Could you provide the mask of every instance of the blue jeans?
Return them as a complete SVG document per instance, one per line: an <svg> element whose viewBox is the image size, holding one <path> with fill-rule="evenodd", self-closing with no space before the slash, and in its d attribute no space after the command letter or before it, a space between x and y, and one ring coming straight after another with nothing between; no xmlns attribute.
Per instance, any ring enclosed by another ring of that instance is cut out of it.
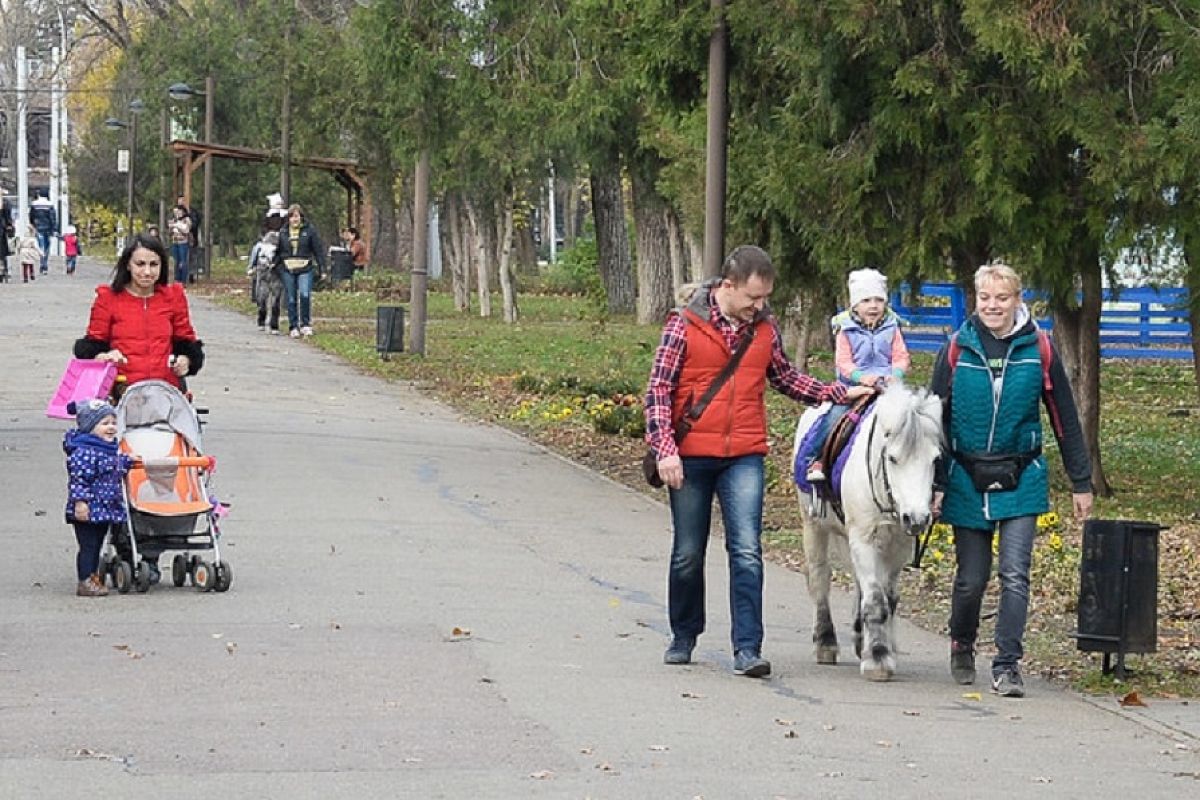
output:
<svg viewBox="0 0 1200 800"><path fill-rule="evenodd" d="M290 331L302 327L311 326L311 297L314 275L311 269L296 274L283 267L280 271L287 297L287 312Z"/></svg>
<svg viewBox="0 0 1200 800"><path fill-rule="evenodd" d="M759 653L763 637L762 608L763 574L761 535L764 482L764 459L760 454L731 458L709 457L683 457L684 482L681 488L669 492L674 532L668 584L669 617L673 635L679 638L694 639L704 631L706 622L704 563L710 528L713 496L720 501L730 573L731 638L734 651L746 649Z"/></svg>
<svg viewBox="0 0 1200 800"><path fill-rule="evenodd" d="M40 267L40 273L45 274L48 272L48 260L51 238L51 231L36 231L36 239L41 250Z"/></svg>
<svg viewBox="0 0 1200 800"><path fill-rule="evenodd" d="M175 262L175 282L186 284L189 278L189 269L190 245L186 242L171 244L171 254Z"/></svg>
<svg viewBox="0 0 1200 800"><path fill-rule="evenodd" d="M812 455L810 462L820 459L826 441L835 424L851 409L849 404L833 404L827 412L819 418L815 425ZM831 476L832 465L824 465L826 477Z"/></svg>
<svg viewBox="0 0 1200 800"><path fill-rule="evenodd" d="M998 573L1000 584L1000 600L995 629L997 652L992 664L993 674L1017 665L1023 655L1022 641L1027 619L1033 541L1036 531L1036 516L1023 516L999 522ZM973 647L976 639L982 600L991 573L993 531L972 529L955 526L954 532L957 567L953 587L950 632L951 639L960 645Z"/></svg>

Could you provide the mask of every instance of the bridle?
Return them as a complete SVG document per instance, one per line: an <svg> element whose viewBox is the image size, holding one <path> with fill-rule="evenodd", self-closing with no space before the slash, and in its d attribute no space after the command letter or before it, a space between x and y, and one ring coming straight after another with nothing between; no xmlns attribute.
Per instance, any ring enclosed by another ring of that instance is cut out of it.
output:
<svg viewBox="0 0 1200 800"><path fill-rule="evenodd" d="M867 450L866 454L868 474L868 480L870 487L872 499L881 515L888 515L899 518L888 470L888 460L885 440L880 454L880 466L879 471L881 475L888 507L881 503L879 494L876 487L875 471L872 465L872 451L878 419L876 415L872 414L870 428L868 432Z"/></svg>

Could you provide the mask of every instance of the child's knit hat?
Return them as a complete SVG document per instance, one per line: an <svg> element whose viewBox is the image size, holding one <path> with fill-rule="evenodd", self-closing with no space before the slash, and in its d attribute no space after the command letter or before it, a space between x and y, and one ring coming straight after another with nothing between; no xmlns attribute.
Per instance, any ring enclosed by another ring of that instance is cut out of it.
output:
<svg viewBox="0 0 1200 800"><path fill-rule="evenodd" d="M67 412L76 414L77 428L84 433L90 433L101 420L108 416L116 416L116 409L105 400L97 398L84 401L68 403Z"/></svg>
<svg viewBox="0 0 1200 800"><path fill-rule="evenodd" d="M849 288L850 308L854 308L862 300L873 298L880 298L886 301L888 297L886 276L871 267L852 271L849 275Z"/></svg>

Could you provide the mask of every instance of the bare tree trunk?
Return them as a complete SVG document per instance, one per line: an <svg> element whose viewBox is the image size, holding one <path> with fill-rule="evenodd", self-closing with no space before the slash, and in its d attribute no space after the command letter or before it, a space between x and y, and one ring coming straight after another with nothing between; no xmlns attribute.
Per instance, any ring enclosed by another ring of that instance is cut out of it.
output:
<svg viewBox="0 0 1200 800"><path fill-rule="evenodd" d="M593 215L595 219L599 270L606 294L608 311L615 314L634 312L635 292L629 242L625 217L619 160L617 153L612 153L610 161L593 167L591 177Z"/></svg>
<svg viewBox="0 0 1200 800"><path fill-rule="evenodd" d="M498 203L497 215L499 247L498 271L502 294L503 318L506 323L512 324L518 320L518 312L515 287L511 265L514 218L514 197L508 192Z"/></svg>
<svg viewBox="0 0 1200 800"><path fill-rule="evenodd" d="M562 208L562 222L564 234L564 249L574 246L578 235L579 225L580 188L577 180L564 181L560 178L555 184L563 186L561 194L564 200Z"/></svg>
<svg viewBox="0 0 1200 800"><path fill-rule="evenodd" d="M472 242L471 250L474 254L477 279L477 290L480 306L480 316L486 318L491 317L491 306L489 274L487 260L487 247L486 238L484 234L482 221L473 201L469 198L463 197L470 225Z"/></svg>
<svg viewBox="0 0 1200 800"><path fill-rule="evenodd" d="M829 320L837 309L836 295L830 290L817 288L809 290L802 290L786 305L784 313L783 340L785 351L794 353L793 361L801 371L808 371L810 358L813 351L830 349L832 344Z"/></svg>
<svg viewBox="0 0 1200 800"><path fill-rule="evenodd" d="M682 232L687 246L689 257L689 272L691 281L700 281L704 279L703 268L703 250L701 240L694 235L684 230Z"/></svg>
<svg viewBox="0 0 1200 800"><path fill-rule="evenodd" d="M1102 292L1101 270L1098 249L1084 235L1076 237L1077 270L1082 278L1083 300L1078 308L1054 308L1055 338L1070 381L1088 451L1092 461L1092 483L1095 494L1108 498L1113 492L1104 472L1100 443L1100 352L1099 335Z"/></svg>
<svg viewBox="0 0 1200 800"><path fill-rule="evenodd" d="M678 291L679 287L691 280L691 251L687 243L687 238L683 222L675 208L668 206L667 215L667 223L669 231L669 245L673 290Z"/></svg>
<svg viewBox="0 0 1200 800"><path fill-rule="evenodd" d="M666 200L659 195L652 182L634 172L632 177L633 205L637 253L637 320L640 325L662 321L673 306L675 286L672 273L671 252L672 233L669 216L670 210Z"/></svg>
<svg viewBox="0 0 1200 800"><path fill-rule="evenodd" d="M381 264L394 268L399 268L400 260L398 243L397 214L395 198L395 185L401 178L393 169L381 167L379 170L370 172L367 177L372 203L374 218L365 222L373 227L370 232L371 244L370 263Z"/></svg>
<svg viewBox="0 0 1200 800"><path fill-rule="evenodd" d="M444 217L446 224L442 229L442 237L444 241L444 249L450 269L452 284L452 293L456 310L460 312L470 311L470 255L465 246L466 232L466 223L461 199L456 193L447 193L444 204Z"/></svg>

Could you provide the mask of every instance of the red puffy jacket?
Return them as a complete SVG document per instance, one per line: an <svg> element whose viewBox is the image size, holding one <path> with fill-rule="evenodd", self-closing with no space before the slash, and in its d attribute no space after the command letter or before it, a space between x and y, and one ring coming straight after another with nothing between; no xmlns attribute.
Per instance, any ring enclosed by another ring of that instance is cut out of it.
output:
<svg viewBox="0 0 1200 800"><path fill-rule="evenodd" d="M168 363L174 351L174 342L197 342L197 336L192 326L186 297L182 284L155 285L154 294L144 299L123 290L114 292L109 285L98 285L86 334L87 339L108 343L109 349L118 349L129 361L119 367L119 373L125 376L129 384L148 379L164 380L179 388L180 382Z"/></svg>

